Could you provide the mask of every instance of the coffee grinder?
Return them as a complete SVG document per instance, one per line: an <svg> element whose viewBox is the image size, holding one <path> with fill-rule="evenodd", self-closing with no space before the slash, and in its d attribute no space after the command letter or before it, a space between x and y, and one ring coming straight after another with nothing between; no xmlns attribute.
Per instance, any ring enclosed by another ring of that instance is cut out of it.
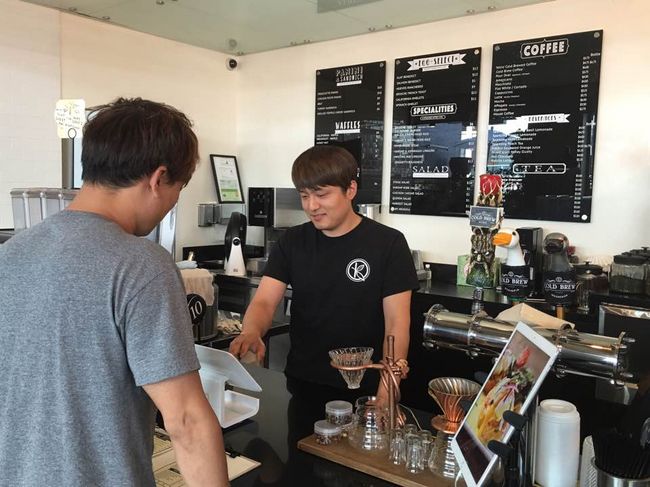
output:
<svg viewBox="0 0 650 487"><path fill-rule="evenodd" d="M246 267L243 253L243 249L246 243L246 216L238 212L232 212L226 231L224 242L225 259L224 268L226 275L239 276L246 276Z"/></svg>

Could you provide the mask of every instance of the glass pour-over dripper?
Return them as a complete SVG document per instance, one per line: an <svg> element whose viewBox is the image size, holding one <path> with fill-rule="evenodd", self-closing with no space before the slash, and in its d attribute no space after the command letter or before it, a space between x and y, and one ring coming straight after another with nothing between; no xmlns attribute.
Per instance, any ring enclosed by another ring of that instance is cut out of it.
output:
<svg viewBox="0 0 650 487"><path fill-rule="evenodd" d="M329 351L330 358L335 366L351 367L355 367L369 364L374 349L370 347L350 347L346 348L342 348ZM365 369L351 371L338 369L347 384L349 389L358 389L364 375Z"/></svg>

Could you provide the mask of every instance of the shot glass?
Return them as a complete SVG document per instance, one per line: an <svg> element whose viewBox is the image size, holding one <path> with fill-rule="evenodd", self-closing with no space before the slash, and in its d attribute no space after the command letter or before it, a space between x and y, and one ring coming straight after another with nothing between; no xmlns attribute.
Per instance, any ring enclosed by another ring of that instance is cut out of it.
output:
<svg viewBox="0 0 650 487"><path fill-rule="evenodd" d="M406 459L406 449L404 431L401 429L395 429L391 431L390 440L390 451L389 458L392 463L396 465L400 465L405 463Z"/></svg>
<svg viewBox="0 0 650 487"><path fill-rule="evenodd" d="M408 434L406 438L406 462L405 467L408 472L415 474L422 472L425 461L424 459L422 442L418 434Z"/></svg>
<svg viewBox="0 0 650 487"><path fill-rule="evenodd" d="M421 458L422 462L420 470L423 470L428 467L429 460L433 446L433 436L431 432L427 430L422 430L418 432L422 448L423 453Z"/></svg>

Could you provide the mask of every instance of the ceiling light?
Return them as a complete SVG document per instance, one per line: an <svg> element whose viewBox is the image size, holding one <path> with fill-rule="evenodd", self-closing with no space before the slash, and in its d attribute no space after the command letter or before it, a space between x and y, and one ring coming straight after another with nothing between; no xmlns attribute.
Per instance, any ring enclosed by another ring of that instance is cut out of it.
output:
<svg viewBox="0 0 650 487"><path fill-rule="evenodd" d="M386 29L390 29L394 26L391 24L386 24L385 27Z"/></svg>
<svg viewBox="0 0 650 487"><path fill-rule="evenodd" d="M493 11L497 9L497 7L493 5L491 5L487 7L488 12L489 11Z"/></svg>
<svg viewBox="0 0 650 487"><path fill-rule="evenodd" d="M475 13L475 10L473 9L468 9L467 11L466 9L466 14L471 15Z"/></svg>
<svg viewBox="0 0 650 487"><path fill-rule="evenodd" d="M165 1L164 3L164 0L156 0L156 4L161 6L164 5Z"/></svg>
<svg viewBox="0 0 650 487"><path fill-rule="evenodd" d="M370 27L367 29L371 32L375 32L376 28L374 27Z"/></svg>

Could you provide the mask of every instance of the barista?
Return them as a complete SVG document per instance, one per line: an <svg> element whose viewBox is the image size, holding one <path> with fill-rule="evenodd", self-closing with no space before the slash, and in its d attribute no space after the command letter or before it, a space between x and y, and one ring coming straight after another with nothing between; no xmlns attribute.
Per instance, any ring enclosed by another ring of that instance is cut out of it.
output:
<svg viewBox="0 0 650 487"><path fill-rule="evenodd" d="M251 350L261 362L266 352L262 338L269 329L275 309L283 299L288 284L292 287L290 346L285 372L289 390L293 392L306 384L345 389L345 384L338 371L330 366L329 350L354 346L372 346L374 350L373 361L378 361L386 355L386 336L395 336L395 359L405 366L409 341L411 291L419 287L411 255L404 236L398 231L355 213L351 204L357 193L358 166L353 156L345 149L333 146L315 146L302 153L295 161L292 168L292 180L300 195L303 208L310 221L286 231L270 254L260 285L244 316L242 334L231 343L230 352L239 357ZM361 388L373 392L377 386L377 374L366 374ZM385 401L388 392L379 386L378 396Z"/></svg>

